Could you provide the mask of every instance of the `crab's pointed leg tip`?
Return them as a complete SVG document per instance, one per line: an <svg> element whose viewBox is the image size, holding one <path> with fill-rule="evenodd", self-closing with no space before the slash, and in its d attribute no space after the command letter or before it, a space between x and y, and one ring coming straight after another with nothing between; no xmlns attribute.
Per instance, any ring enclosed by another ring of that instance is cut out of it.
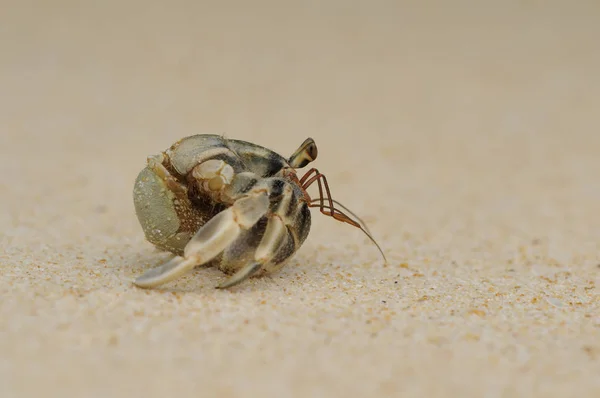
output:
<svg viewBox="0 0 600 398"><path fill-rule="evenodd" d="M143 275L135 279L133 282L134 285L140 288L146 289L154 287L159 285L160 283L155 280L155 276L151 275L143 274Z"/></svg>
<svg viewBox="0 0 600 398"><path fill-rule="evenodd" d="M263 266L259 263L254 263L243 268L239 270L234 274L217 286L218 289L226 289L235 286L239 284L253 275Z"/></svg>
<svg viewBox="0 0 600 398"><path fill-rule="evenodd" d="M140 277L137 278L132 281L132 282L136 287L145 289L151 287L146 282L145 284L144 278Z"/></svg>
<svg viewBox="0 0 600 398"><path fill-rule="evenodd" d="M225 280L215 287L215 289L220 290L226 290L231 287L234 286L230 284L229 280Z"/></svg>
<svg viewBox="0 0 600 398"><path fill-rule="evenodd" d="M133 281L135 285L141 288L151 288L171 281L182 275L184 273L192 269L198 262L195 257L186 258L178 257L174 257L163 265L150 269Z"/></svg>
<svg viewBox="0 0 600 398"><path fill-rule="evenodd" d="M232 280L229 278L223 281L216 286L215 289L220 290L225 290L233 286L238 283L232 283Z"/></svg>

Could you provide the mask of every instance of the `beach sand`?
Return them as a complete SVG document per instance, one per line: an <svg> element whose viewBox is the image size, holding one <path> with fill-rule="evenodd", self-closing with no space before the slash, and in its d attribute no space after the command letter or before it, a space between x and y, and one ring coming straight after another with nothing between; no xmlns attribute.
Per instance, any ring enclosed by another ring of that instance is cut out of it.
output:
<svg viewBox="0 0 600 398"><path fill-rule="evenodd" d="M463 1L284 2L193 2L189 1L21 2L4 1L0 18L0 396L5 397L546 397L600 397L600 7L597 2L509 1L486 5ZM203 133L215 133L260 144L288 157L307 136L315 139L320 153L314 166L327 175L333 196L363 217L388 257L388 265L360 231L314 212L309 240L279 274L249 281L226 292L213 288L226 277L216 269L198 269L159 289L141 290L131 280L169 258L145 241L131 202L133 182L149 155L164 150L181 137Z"/></svg>

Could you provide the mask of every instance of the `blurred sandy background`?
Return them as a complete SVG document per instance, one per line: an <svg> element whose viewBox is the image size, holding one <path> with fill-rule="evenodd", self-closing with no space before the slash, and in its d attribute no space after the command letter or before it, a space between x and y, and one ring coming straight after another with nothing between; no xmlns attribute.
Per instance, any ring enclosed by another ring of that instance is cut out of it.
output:
<svg viewBox="0 0 600 398"><path fill-rule="evenodd" d="M2 1L0 15L0 396L5 397L168 397L355 397L396 396L435 397L600 397L600 4L594 1L410 1L201 2L111 1ZM224 276L216 270L200 269L161 290L139 291L130 281L166 258L144 241L131 201L132 184L147 155L164 149L179 138L196 133L219 133L265 145L287 156L309 135L317 141L320 153L316 166L328 175L334 196L365 217L391 261L385 268L375 248L358 231L314 213L311 237L287 268L271 278L254 279L228 292L213 289Z"/></svg>

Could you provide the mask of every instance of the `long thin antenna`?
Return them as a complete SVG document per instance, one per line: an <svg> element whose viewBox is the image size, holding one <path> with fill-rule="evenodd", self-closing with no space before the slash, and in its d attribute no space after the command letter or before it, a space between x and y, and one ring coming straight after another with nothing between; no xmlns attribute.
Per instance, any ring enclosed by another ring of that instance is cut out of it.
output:
<svg viewBox="0 0 600 398"><path fill-rule="evenodd" d="M300 184L305 191L311 185L315 182L318 182L319 194L319 198L311 199L308 207L319 207L322 214L329 216L339 221L347 223L361 230L373 243L378 249L387 264L387 259L382 249L372 236L363 220L341 203L332 199L328 183L326 177L317 170L313 168L306 173L300 180ZM338 209L334 207L334 202L355 217L359 221L356 221L345 214ZM326 192L326 198L323 194L323 184ZM324 203L327 199L328 206Z"/></svg>
<svg viewBox="0 0 600 398"><path fill-rule="evenodd" d="M338 201L332 198L332 202L343 209L346 212L353 216L370 235L371 233L366 223L355 213L347 207ZM311 200L311 204L314 202L321 200L318 198L316 198Z"/></svg>
<svg viewBox="0 0 600 398"><path fill-rule="evenodd" d="M346 215L337 209L334 209L335 213L334 218L339 221L345 222L356 227L362 231L372 242L377 248L381 254L386 264L387 263L387 259L383 251L379 245L369 232L361 225L357 222L351 219ZM308 207L320 207L311 203ZM327 206L324 206L325 209L331 209ZM322 213L329 216L331 214Z"/></svg>

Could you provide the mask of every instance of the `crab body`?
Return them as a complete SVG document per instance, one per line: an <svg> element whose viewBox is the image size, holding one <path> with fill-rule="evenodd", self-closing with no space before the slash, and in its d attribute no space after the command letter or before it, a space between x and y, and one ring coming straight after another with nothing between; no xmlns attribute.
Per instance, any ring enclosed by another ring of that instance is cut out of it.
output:
<svg viewBox="0 0 600 398"><path fill-rule="evenodd" d="M308 138L289 160L268 149L251 143L212 135L195 135L180 140L165 151L148 158L147 165L139 174L135 182L133 195L136 214L148 241L158 248L176 254L174 258L162 266L150 270L134 282L141 287L152 287L172 280L198 265L213 265L232 276L219 287L230 287L253 275L265 274L279 270L300 247L308 235L311 223L310 198L296 176L295 168L303 167L315 158L317 153L314 141Z"/></svg>

